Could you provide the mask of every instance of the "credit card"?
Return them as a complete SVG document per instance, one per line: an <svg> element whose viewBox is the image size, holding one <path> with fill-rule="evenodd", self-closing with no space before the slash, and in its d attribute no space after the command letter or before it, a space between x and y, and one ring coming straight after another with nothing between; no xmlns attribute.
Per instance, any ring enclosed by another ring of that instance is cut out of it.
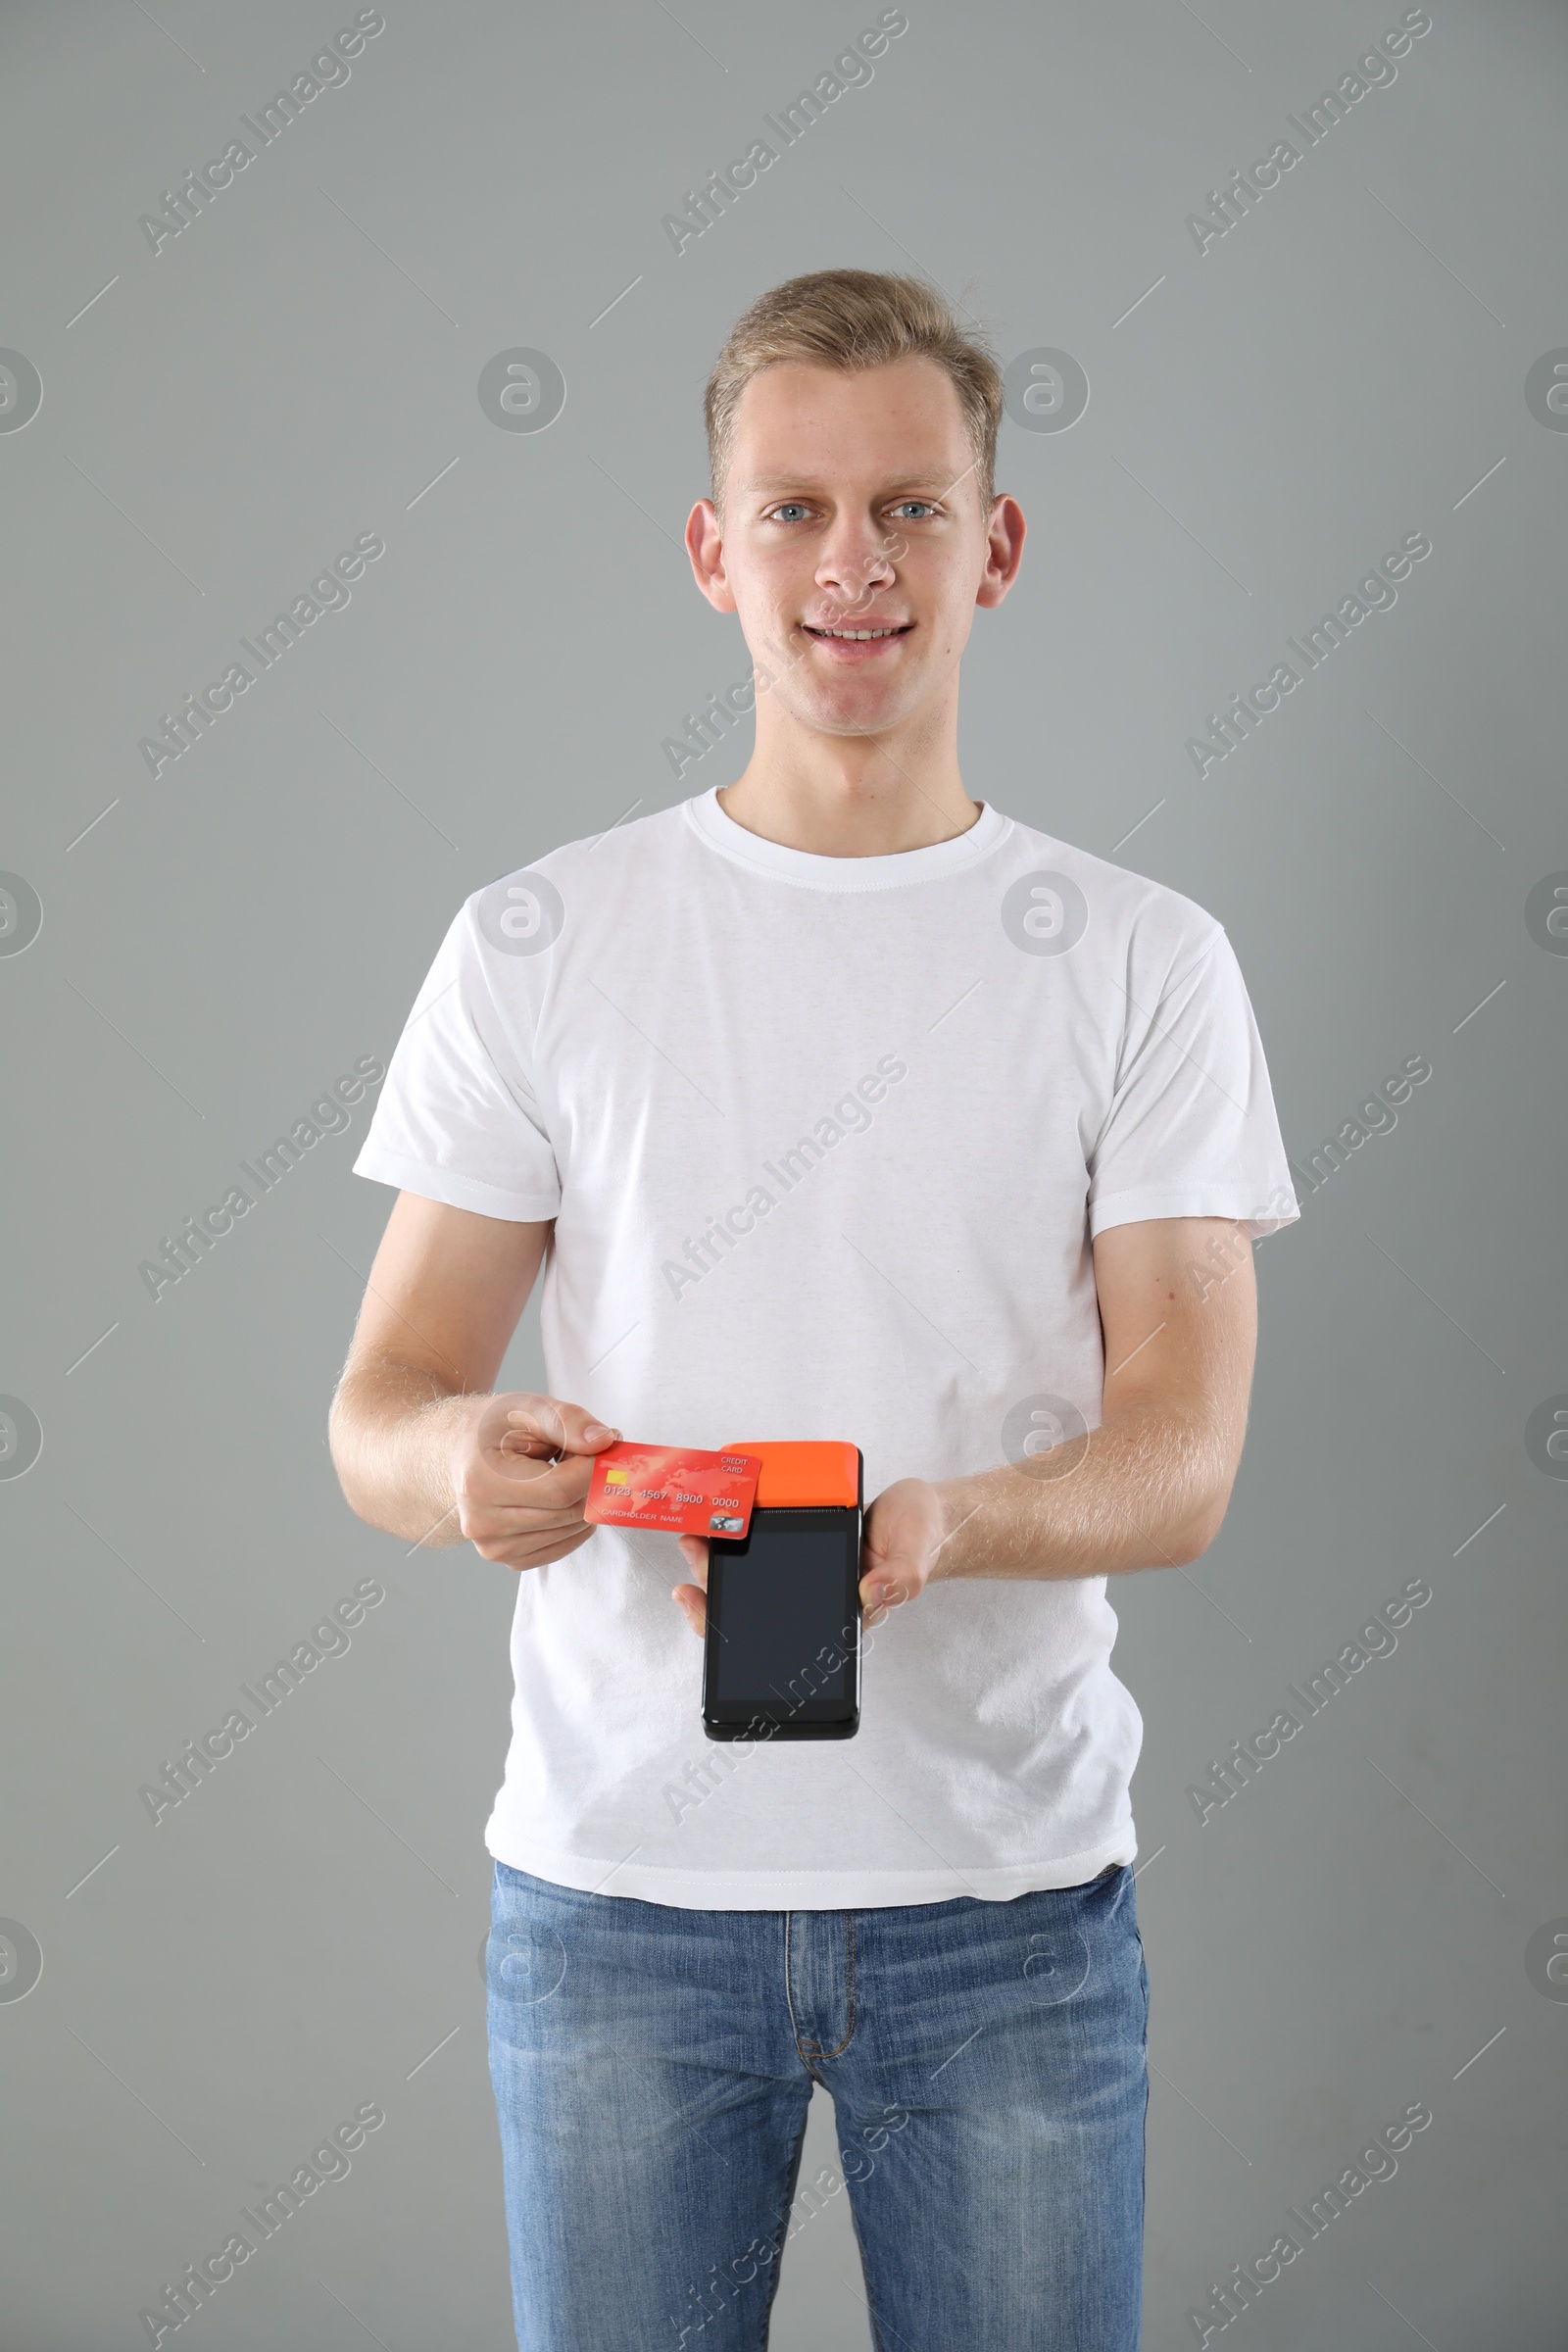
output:
<svg viewBox="0 0 1568 2352"><path fill-rule="evenodd" d="M761 1466L760 1456L618 1442L595 1456L584 1515L590 1523L736 1539L747 1533Z"/></svg>

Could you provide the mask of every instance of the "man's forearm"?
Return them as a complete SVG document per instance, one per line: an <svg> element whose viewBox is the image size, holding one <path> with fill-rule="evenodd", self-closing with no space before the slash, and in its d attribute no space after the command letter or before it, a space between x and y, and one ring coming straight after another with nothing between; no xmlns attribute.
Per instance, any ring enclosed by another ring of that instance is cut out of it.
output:
<svg viewBox="0 0 1568 2352"><path fill-rule="evenodd" d="M1165 1402L1128 1402L1088 1435L1027 1462L937 1484L948 1528L932 1577L1069 1579L1187 1562L1197 1557L1213 1538L1223 1518L1234 1471L1233 1445L1213 1413L1196 1408L1187 1413Z"/></svg>
<svg viewBox="0 0 1568 2352"><path fill-rule="evenodd" d="M364 1365L345 1375L334 1397L329 1422L330 1450L346 1497L357 1514L378 1529L435 1548L462 1543L450 1466L454 1443L474 1411L474 1396L452 1388L439 1374L404 1364Z"/></svg>

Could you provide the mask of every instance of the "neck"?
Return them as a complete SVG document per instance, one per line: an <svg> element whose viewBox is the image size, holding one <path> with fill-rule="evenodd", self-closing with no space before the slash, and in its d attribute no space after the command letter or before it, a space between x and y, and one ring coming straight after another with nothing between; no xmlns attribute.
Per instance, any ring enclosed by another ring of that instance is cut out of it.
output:
<svg viewBox="0 0 1568 2352"><path fill-rule="evenodd" d="M767 695L758 697L755 753L740 778L716 796L725 813L748 830L790 848L817 855L849 858L887 855L931 845L967 831L982 813L963 786L957 759L956 695L935 710L921 711L878 734L829 734L802 723Z"/></svg>

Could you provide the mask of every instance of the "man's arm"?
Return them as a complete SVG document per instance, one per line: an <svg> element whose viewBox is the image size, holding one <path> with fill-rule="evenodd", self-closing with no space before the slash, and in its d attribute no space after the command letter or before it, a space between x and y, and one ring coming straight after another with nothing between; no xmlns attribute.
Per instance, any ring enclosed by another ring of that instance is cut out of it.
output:
<svg viewBox="0 0 1568 2352"><path fill-rule="evenodd" d="M937 1578L1075 1578L1191 1562L1211 1543L1223 1520L1244 1442L1256 1334L1256 1298L1250 1241L1245 1226L1221 1217L1140 1221L1107 1229L1093 1244L1105 1364L1101 1426L1023 1463L944 1482L903 1479L877 1496L865 1518L860 1593L867 1626ZM687 1583L674 1592L690 1622L701 1631L705 1606L700 1587ZM694 1576L702 1577L707 1548L685 1539L681 1546Z"/></svg>
<svg viewBox="0 0 1568 2352"><path fill-rule="evenodd" d="M577 1406L523 1392L493 1396L490 1390L541 1264L552 1228L548 1222L518 1223L462 1210L400 1192L371 1269L351 1349L331 1406L328 1441L344 1494L357 1515L390 1533L436 1547L470 1540L483 1556L519 1569L544 1564L577 1547L593 1532L581 1515L594 1454L617 1436Z"/></svg>
<svg viewBox="0 0 1568 2352"><path fill-rule="evenodd" d="M1243 1447L1256 1338L1256 1290L1250 1236L1232 1219L1144 1220L1107 1229L1093 1244L1105 1364L1102 1424L1092 1432L1032 1460L927 1488L938 1499L942 1524L929 1553L929 1578L1074 1578L1191 1562L1206 1548L1222 1523ZM888 1602L906 1578L910 1538L894 1487L886 1492L886 1527L868 1529L866 1582L873 1601ZM1214 1278L1196 1284L1194 1266Z"/></svg>

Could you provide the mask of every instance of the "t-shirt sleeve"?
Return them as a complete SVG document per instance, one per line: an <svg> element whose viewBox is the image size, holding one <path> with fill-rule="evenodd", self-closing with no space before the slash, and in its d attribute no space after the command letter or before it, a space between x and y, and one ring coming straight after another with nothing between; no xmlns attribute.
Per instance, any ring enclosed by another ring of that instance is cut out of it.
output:
<svg viewBox="0 0 1568 2352"><path fill-rule="evenodd" d="M1223 929L1217 926L1206 944L1181 960L1161 987L1141 982L1136 956L1130 959L1121 1053L1110 1105L1090 1156L1090 1237L1111 1226L1140 1220L1188 1216L1221 1216L1245 1222L1255 1240L1299 1217L1257 1026L1235 954Z"/></svg>
<svg viewBox="0 0 1568 2352"><path fill-rule="evenodd" d="M532 1222L554 1218L562 1199L559 1167L526 1063L526 1046L503 1020L486 978L469 902L453 920L416 998L393 1055L354 1172L443 1203L497 1218Z"/></svg>

